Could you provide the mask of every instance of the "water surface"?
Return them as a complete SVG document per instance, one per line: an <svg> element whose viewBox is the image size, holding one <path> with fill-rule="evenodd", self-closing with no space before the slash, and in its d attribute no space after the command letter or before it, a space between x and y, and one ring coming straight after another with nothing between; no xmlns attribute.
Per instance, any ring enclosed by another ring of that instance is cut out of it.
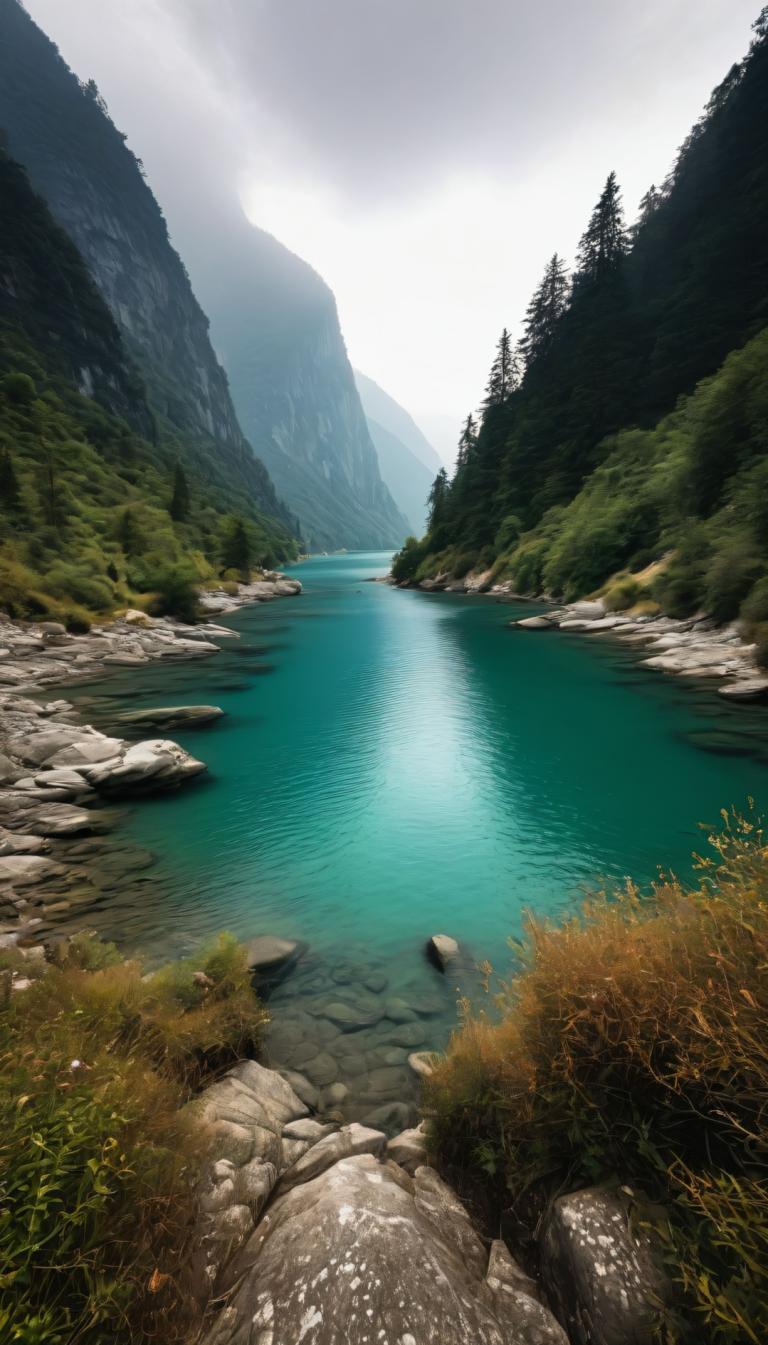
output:
<svg viewBox="0 0 768 1345"><path fill-rule="evenodd" d="M768 715L728 705L708 690L643 669L629 650L603 638L511 630L510 619L537 609L484 597L406 592L367 581L387 570L388 558L378 553L316 558L294 569L305 587L303 596L241 611L227 622L242 637L211 660L128 671L80 690L86 712L104 726L119 709L179 703L218 703L228 716L210 728L173 735L210 765L208 778L175 794L138 803L125 823L124 835L159 856L143 883L113 897L99 913L105 933L152 953L181 951L224 927L243 937L266 931L304 939L327 970L357 957L385 968L393 986L434 986L436 974L423 963L421 948L430 932L447 931L501 970L508 962L507 936L519 932L522 911L558 912L576 902L584 888L630 876L645 885L663 868L691 874L691 850L704 844L698 823L715 823L722 806L767 800Z"/></svg>

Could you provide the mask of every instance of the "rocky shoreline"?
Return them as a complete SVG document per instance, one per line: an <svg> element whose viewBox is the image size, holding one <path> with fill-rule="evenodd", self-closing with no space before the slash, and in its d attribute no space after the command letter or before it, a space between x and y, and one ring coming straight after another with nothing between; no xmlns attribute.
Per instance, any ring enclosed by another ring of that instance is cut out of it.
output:
<svg viewBox="0 0 768 1345"><path fill-rule="evenodd" d="M138 667L156 661L209 657L221 652L216 640L239 638L238 633L209 621L195 626L130 610L121 617L80 634L69 633L59 622L43 621L20 624L0 615L0 946L35 947L61 923L86 914L115 893L130 886L153 861L151 854L108 837L121 816L113 804L123 798L175 788L203 773L207 766L169 739L160 737L136 741L107 735L80 721L78 711L65 699L40 697L48 687L96 678L116 668ZM229 614L242 606L300 594L301 583L274 572L253 583L240 585L236 595L222 589L203 593L200 604L211 616ZM218 707L168 707L123 718L123 722L163 729L217 717ZM11 989L25 989L25 978L15 973Z"/></svg>
<svg viewBox="0 0 768 1345"><path fill-rule="evenodd" d="M567 604L557 604L545 596L533 597L516 593L509 583L491 584L489 572L458 580L444 574L417 583L405 582L395 586L430 591L488 595L496 599L548 603L550 611L511 622L512 627L527 630L564 630L586 635L610 635L636 647L649 646L650 656L642 659L644 666L669 674L691 678L721 680L718 693L732 702L768 702L768 671L756 662L756 646L743 638L737 623L721 626L703 612L686 619L678 619L662 615L627 612L611 612L602 599L582 600Z"/></svg>
<svg viewBox="0 0 768 1345"><path fill-rule="evenodd" d="M666 1287L653 1261L650 1239L635 1216L634 1193L592 1187L558 1197L544 1217L534 1259L535 1278L516 1259L496 1229L483 1236L457 1194L429 1164L429 1120L388 1139L380 1128L318 1117L283 1076L249 1059L238 1064L189 1105L207 1137L207 1156L199 1177L192 1261L187 1268L188 1290L209 1322L203 1345L340 1345L385 1345L580 1345L615 1345L619 1340L651 1345L657 1309Z"/></svg>
<svg viewBox="0 0 768 1345"><path fill-rule="evenodd" d="M682 677L719 680L718 694L733 702L758 702L768 699L768 671L756 663L756 646L743 640L737 625L719 626L703 613L685 620L662 616L609 612L600 600L577 602L556 608L544 614L518 620L511 623L516 629L569 631L585 635L609 635L649 655L641 659L643 666Z"/></svg>

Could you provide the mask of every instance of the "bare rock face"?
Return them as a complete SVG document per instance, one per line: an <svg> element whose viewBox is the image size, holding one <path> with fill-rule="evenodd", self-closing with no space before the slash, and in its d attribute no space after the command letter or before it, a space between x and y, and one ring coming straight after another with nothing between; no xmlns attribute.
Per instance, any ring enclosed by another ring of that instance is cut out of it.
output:
<svg viewBox="0 0 768 1345"><path fill-rule="evenodd" d="M370 1153L343 1158L317 1177L278 1197L266 1211L252 1236L227 1271L227 1283L239 1285L206 1339L206 1345L275 1345L301 1341L303 1345L361 1345L385 1341L393 1345L568 1345L566 1336L554 1317L523 1286L508 1294L497 1274L487 1279L488 1256L461 1203L430 1168L419 1168L414 1179L393 1163L383 1163Z"/></svg>
<svg viewBox="0 0 768 1345"><path fill-rule="evenodd" d="M651 1345L657 1338L653 1327L666 1296L664 1279L654 1261L650 1240L631 1218L628 1198L599 1188L588 1188L555 1200L546 1225L542 1245L542 1273L550 1298L574 1345Z"/></svg>

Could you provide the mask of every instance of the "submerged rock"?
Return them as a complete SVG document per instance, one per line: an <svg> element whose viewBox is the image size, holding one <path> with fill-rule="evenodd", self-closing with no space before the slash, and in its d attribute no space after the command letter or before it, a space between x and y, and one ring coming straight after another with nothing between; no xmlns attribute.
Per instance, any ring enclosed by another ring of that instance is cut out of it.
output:
<svg viewBox="0 0 768 1345"><path fill-rule="evenodd" d="M127 725L148 726L160 729L188 728L206 724L224 716L224 711L217 706L203 705L173 706L121 712L115 717L118 723Z"/></svg>

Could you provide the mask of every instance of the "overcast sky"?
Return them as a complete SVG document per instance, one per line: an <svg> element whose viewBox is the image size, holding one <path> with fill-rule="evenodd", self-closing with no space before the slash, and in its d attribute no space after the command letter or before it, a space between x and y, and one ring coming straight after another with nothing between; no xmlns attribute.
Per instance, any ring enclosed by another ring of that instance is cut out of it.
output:
<svg viewBox="0 0 768 1345"><path fill-rule="evenodd" d="M557 249L570 260L608 171L617 170L630 219L649 183L659 182L713 87L747 48L759 0L392 0L29 0L27 7L81 78L95 77L116 123L142 160L173 234L189 227L196 202L235 191L251 218L312 264L334 289L351 360L398 399L437 440L440 424L452 442L458 421L478 403L501 326L516 328L548 257Z"/></svg>

